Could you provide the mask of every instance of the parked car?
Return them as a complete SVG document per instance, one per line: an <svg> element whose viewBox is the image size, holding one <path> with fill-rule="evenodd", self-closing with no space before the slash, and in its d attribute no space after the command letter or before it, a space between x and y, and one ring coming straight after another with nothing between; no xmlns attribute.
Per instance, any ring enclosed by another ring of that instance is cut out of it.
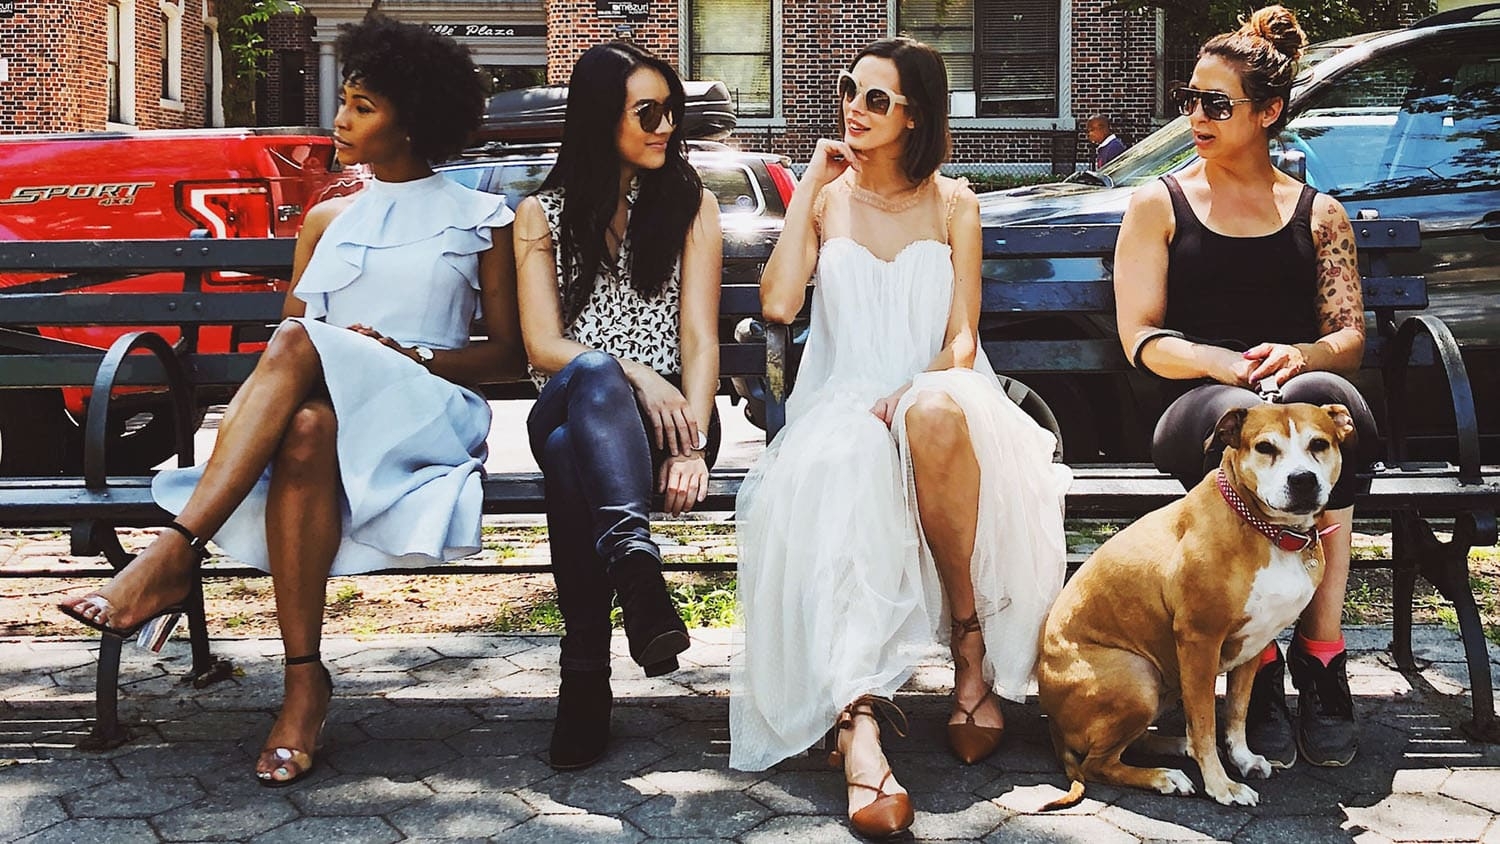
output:
<svg viewBox="0 0 1500 844"><path fill-rule="evenodd" d="M1351 218L1413 217L1422 223L1422 250L1396 259L1396 271L1427 276L1430 310L1449 324L1462 347L1474 388L1489 460L1500 443L1500 7L1499 3L1448 12L1401 29L1310 48L1314 66L1305 70L1292 91L1289 125L1270 145L1279 166L1342 202ZM1195 161L1188 119L1181 116L1144 139L1101 170L1078 173L1063 182L991 193L980 197L984 225L1118 223L1135 188ZM1070 459L1142 458L1159 406L1145 377L1126 383L1059 377L1033 384L1061 421ZM1071 280L1100 277L1101 263L1079 259L1047 263L988 262L985 275L1002 278L1011 273ZM1037 320L983 327L987 337L1114 336L1114 326ZM1435 432L1452 423L1434 418L1430 428Z"/></svg>
<svg viewBox="0 0 1500 844"><path fill-rule="evenodd" d="M211 237L295 237L305 210L324 198L358 190L360 181L339 168L328 130L295 128L245 128L0 136L0 240L123 239L185 238L195 233ZM89 391L80 388L0 390L0 474L48 474L76 468L81 450L77 420L82 419ZM158 463L173 452L170 407L162 392L140 389L117 396L111 407L121 413L111 424L124 435L109 451L121 470L143 470ZM49 278L0 273L0 309L4 294L46 290L173 292L184 289L181 274L155 274L104 284L88 277ZM128 329L118 326L37 327L40 336L104 349ZM205 278L206 293L285 290L286 280L238 276ZM198 346L205 351L252 350L265 340L222 328L203 329ZM0 339L0 354L23 354L27 349ZM175 328L157 328L169 342L179 339Z"/></svg>

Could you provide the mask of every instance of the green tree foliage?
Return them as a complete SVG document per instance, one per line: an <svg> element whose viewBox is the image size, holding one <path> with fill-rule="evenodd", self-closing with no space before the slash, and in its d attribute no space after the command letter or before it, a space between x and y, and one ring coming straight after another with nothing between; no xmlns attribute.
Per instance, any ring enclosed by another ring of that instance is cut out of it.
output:
<svg viewBox="0 0 1500 844"><path fill-rule="evenodd" d="M1310 41L1316 42L1374 30L1397 28L1434 11L1434 0L1288 0L1282 3L1296 14ZM1237 28L1240 20L1264 3L1233 2L1229 0L1120 0L1112 8L1135 12L1162 8L1167 12L1168 40L1174 44L1198 44L1215 34Z"/></svg>
<svg viewBox="0 0 1500 844"><path fill-rule="evenodd" d="M267 62L274 53L266 44L266 26L274 15L286 13L301 14L304 9L293 0L218 0L215 8L219 21L227 21L228 25L220 27L219 38L225 66L223 100L226 126L249 126L255 124L255 101L257 82L267 75Z"/></svg>

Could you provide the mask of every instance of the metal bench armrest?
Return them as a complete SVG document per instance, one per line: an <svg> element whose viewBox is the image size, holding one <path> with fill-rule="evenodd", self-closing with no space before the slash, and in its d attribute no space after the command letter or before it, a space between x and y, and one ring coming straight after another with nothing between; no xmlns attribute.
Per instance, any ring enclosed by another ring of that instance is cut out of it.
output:
<svg viewBox="0 0 1500 844"><path fill-rule="evenodd" d="M107 484L106 453L110 402L121 365L132 352L142 349L150 352L162 363L173 407L178 466L193 466L194 405L191 381L174 348L164 338L152 331L137 331L120 336L105 354L96 373L86 419L84 447L84 475L86 489L103 490Z"/></svg>
<svg viewBox="0 0 1500 844"><path fill-rule="evenodd" d="M1399 463L1406 458L1406 409L1409 405L1404 399L1410 359L1417 339L1421 335L1430 338L1437 352L1437 361L1443 369L1453 407L1458 451L1457 464L1461 483L1481 483L1481 456L1477 417L1470 380L1456 340L1447 326L1438 316L1420 313L1402 321L1387 349L1383 370L1386 392L1388 452L1393 463Z"/></svg>

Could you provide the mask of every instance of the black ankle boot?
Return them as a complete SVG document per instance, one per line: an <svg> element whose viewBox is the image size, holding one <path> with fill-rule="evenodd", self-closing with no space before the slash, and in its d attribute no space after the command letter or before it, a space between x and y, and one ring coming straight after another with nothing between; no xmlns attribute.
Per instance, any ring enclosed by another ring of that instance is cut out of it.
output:
<svg viewBox="0 0 1500 844"><path fill-rule="evenodd" d="M1297 749L1290 712L1286 702L1284 681L1285 663L1278 644L1276 660L1259 668L1253 681L1246 721L1246 742L1251 751L1262 756L1275 768L1290 768L1297 760Z"/></svg>
<svg viewBox="0 0 1500 844"><path fill-rule="evenodd" d="M661 573L661 562L648 552L634 552L616 562L610 569L610 578L616 591L632 659L646 668L647 676L658 676L678 669L676 655L686 650L690 643L686 627L677 612Z"/></svg>
<svg viewBox="0 0 1500 844"><path fill-rule="evenodd" d="M1317 658L1300 651L1295 645L1287 651L1287 660L1293 683L1299 693L1296 736L1302 755L1311 764L1327 767L1344 766L1353 760L1358 748L1358 729L1354 718L1352 698L1346 674L1347 652L1341 652L1326 666Z"/></svg>
<svg viewBox="0 0 1500 844"><path fill-rule="evenodd" d="M562 670L557 711L549 752L549 763L556 770L575 770L591 766L604 755L609 740L612 694L609 682L610 670L606 668L597 671Z"/></svg>

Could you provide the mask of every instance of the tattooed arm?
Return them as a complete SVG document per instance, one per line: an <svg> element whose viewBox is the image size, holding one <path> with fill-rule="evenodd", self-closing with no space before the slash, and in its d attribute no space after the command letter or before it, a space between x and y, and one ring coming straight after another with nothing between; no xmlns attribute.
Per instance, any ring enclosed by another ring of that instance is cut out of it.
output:
<svg viewBox="0 0 1500 844"><path fill-rule="evenodd" d="M1314 240L1318 255L1318 287L1317 298L1321 337L1314 343L1301 345L1309 370L1345 372L1357 370L1364 354L1365 322L1361 283L1357 262L1353 230L1342 206L1330 196L1319 194L1312 209Z"/></svg>
<svg viewBox="0 0 1500 844"><path fill-rule="evenodd" d="M1250 376L1251 383L1275 374L1278 384L1303 371L1327 371L1346 373L1358 370L1363 357L1365 336L1363 300L1352 227L1341 205L1326 194L1318 194L1312 208L1312 228L1317 257L1317 308L1322 336L1317 341L1288 347L1277 344L1263 344L1250 350L1245 356L1261 359Z"/></svg>

